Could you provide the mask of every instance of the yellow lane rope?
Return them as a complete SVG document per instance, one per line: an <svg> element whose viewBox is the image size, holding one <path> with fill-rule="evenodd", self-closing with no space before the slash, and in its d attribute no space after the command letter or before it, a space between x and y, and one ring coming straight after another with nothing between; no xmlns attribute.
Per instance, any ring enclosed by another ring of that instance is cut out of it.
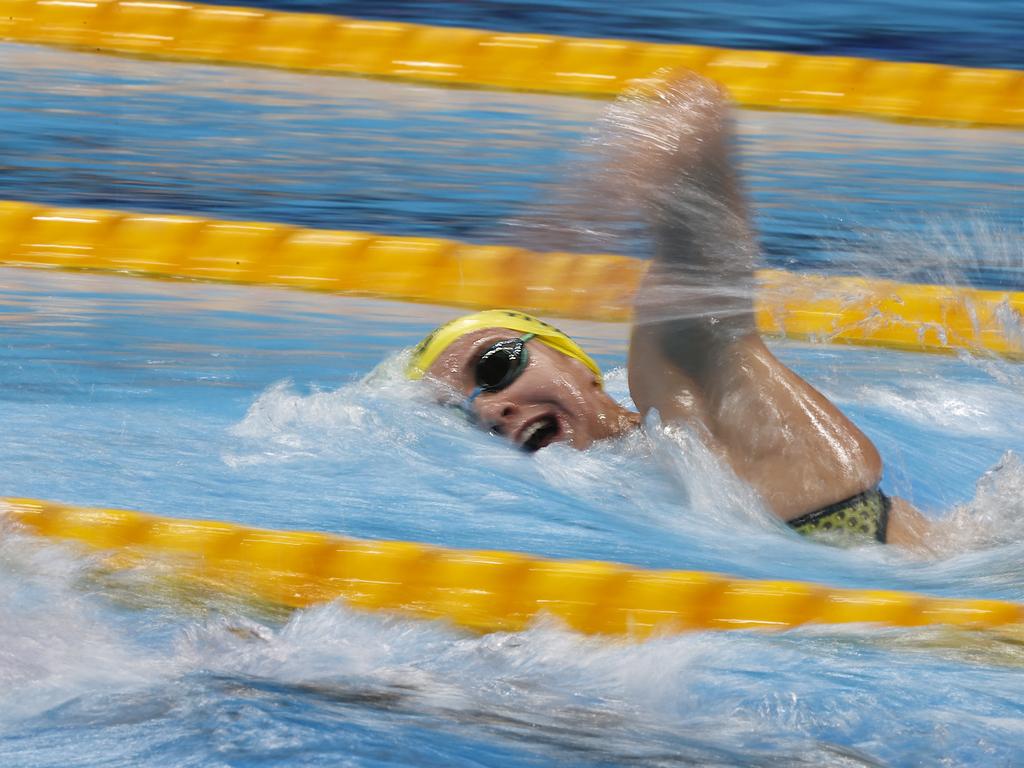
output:
<svg viewBox="0 0 1024 768"><path fill-rule="evenodd" d="M838 589L803 582L746 580L706 572L645 570L607 562L542 559L511 552L444 549L410 542L359 540L324 533L268 530L221 522L158 517L127 510L84 508L37 500L0 498L0 509L34 534L82 542L92 548L117 552L116 565L135 565L158 554L185 575L237 594L295 608L340 598L358 608L403 611L422 617L441 618L477 631L519 631L543 614L554 616L583 633L626 634L635 637L694 629L789 628L808 623L880 623L898 626L950 625L980 629L1018 625L1024 622L1024 606L1007 601L939 598L894 591Z"/></svg>
<svg viewBox="0 0 1024 768"><path fill-rule="evenodd" d="M365 20L326 15L280 12L249 8L138 0L0 0L0 38L77 47L86 50L177 59L259 65L351 75L381 76L451 84L611 96L665 68L686 67L725 84L739 104L755 107L859 113L890 118L1011 126L1024 126L1024 73L1014 70L960 68L935 64L876 61L866 59L596 39L510 33Z"/></svg>
<svg viewBox="0 0 1024 768"><path fill-rule="evenodd" d="M399 237L362 232L306 229L274 223L212 220L197 217L50 207L15 201L0 201L0 265L108 270L132 274L280 286L476 308L509 307L544 315L621 322L630 318L632 298L649 262L624 256L533 252L507 246L477 245L437 238ZM761 332L793 338L946 353L964 349L1024 359L1024 292L997 291L841 277L810 276L766 269L758 274L757 319Z"/></svg>

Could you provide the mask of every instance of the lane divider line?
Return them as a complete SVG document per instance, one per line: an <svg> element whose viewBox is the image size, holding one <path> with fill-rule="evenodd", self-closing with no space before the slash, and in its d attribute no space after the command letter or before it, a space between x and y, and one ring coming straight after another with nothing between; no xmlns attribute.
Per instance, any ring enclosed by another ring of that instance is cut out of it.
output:
<svg viewBox="0 0 1024 768"><path fill-rule="evenodd" d="M10 518L33 534L75 541L116 555L106 562L115 567L138 566L159 557L185 578L196 579L227 592L297 609L340 598L355 608L404 612L419 617L441 619L480 632L525 630L542 615L552 615L577 632L636 637L692 630L743 629L786 629L806 624L878 623L906 627L945 625L974 629L1017 628L1024 620L1024 605L998 600L940 598L905 592L833 588L806 582L748 580L700 571L644 570L609 562L542 559L514 552L455 550L409 542L360 540L324 533L259 529L225 522L159 517L128 510L85 508L31 499L0 499Z"/></svg>
<svg viewBox="0 0 1024 768"><path fill-rule="evenodd" d="M739 103L748 107L853 113L888 118L1018 127L1024 126L1024 72L1005 69L962 68L928 63L894 62L844 57L556 36L422 25L260 9L144 0L0 0L0 39L74 47L82 50L172 59L265 66L337 74L395 78L479 87L609 96L633 85L656 81L656 71L685 67L723 83Z"/></svg>
<svg viewBox="0 0 1024 768"><path fill-rule="evenodd" d="M612 322L629 321L633 297L649 263L645 260L610 254L539 253L509 246L469 244L446 239L381 235L367 232L308 229L267 222L211 220L200 217L44 206L25 202L0 200L0 265L110 271L132 275L287 287L479 309L507 307L542 315ZM758 327L764 334L804 340L888 347L903 350L950 353L965 350L1024 360L1024 292L1015 292L761 270L755 305Z"/></svg>

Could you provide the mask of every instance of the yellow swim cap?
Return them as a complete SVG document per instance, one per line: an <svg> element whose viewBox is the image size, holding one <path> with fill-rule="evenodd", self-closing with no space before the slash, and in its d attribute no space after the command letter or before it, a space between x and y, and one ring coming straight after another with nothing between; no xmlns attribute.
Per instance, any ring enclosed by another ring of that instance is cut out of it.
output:
<svg viewBox="0 0 1024 768"><path fill-rule="evenodd" d="M589 355L567 335L555 327L528 314L512 310L487 310L460 317L435 329L414 348L406 370L407 378L415 380L421 379L446 348L458 338L472 331L492 327L505 328L523 333L532 333L539 341L556 350L583 363L595 374L598 383L602 384L602 375L599 367Z"/></svg>

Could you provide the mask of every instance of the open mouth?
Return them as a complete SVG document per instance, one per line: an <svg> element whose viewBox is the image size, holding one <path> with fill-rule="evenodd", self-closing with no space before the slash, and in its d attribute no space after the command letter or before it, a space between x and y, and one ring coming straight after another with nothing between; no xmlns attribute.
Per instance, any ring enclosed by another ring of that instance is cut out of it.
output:
<svg viewBox="0 0 1024 768"><path fill-rule="evenodd" d="M527 452L532 453L558 440L561 430L557 419L551 416L544 416L532 422L526 426L520 436L520 447Z"/></svg>

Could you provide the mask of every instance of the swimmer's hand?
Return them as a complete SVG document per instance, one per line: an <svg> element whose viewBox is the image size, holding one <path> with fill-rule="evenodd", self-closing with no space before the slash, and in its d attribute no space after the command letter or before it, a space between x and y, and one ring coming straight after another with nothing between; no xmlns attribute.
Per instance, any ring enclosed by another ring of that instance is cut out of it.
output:
<svg viewBox="0 0 1024 768"><path fill-rule="evenodd" d="M725 329L748 331L753 328L752 307L753 271L757 248L733 158L731 108L723 89L715 83L689 72L671 73L660 87L636 90L623 97L608 111L605 134L612 160L610 170L640 207L655 242L655 264L637 299L637 317L642 323L681 319L681 313L689 319Z"/></svg>
<svg viewBox="0 0 1024 768"><path fill-rule="evenodd" d="M658 86L646 85L628 90L605 113L601 127L602 141L606 144L615 180L626 183L628 191L649 205L657 207L666 204L665 194L674 186L685 185L709 188L731 175L728 145L731 139L731 111L726 94L717 83L685 70L666 73Z"/></svg>

